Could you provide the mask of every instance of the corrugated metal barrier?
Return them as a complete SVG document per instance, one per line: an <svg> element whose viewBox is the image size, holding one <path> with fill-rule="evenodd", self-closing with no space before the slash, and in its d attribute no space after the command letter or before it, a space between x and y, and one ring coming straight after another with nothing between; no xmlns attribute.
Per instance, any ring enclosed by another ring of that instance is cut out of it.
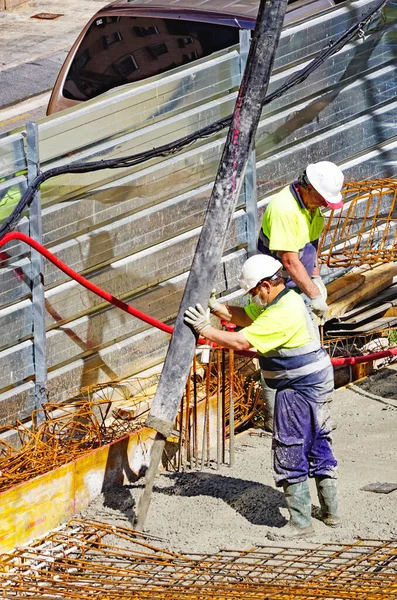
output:
<svg viewBox="0 0 397 600"><path fill-rule="evenodd" d="M57 177L44 183L41 189L43 244L69 266L109 292L158 319L170 323L175 318L215 176L226 131L188 146L177 155L156 159L136 167ZM255 239L259 225L246 215L250 201L258 202L259 220L272 193L291 181L311 161L326 159L340 164L347 180L390 177L397 175L396 80L397 3L390 2L368 35L348 45L302 83L264 108L256 139L256 189L247 185L236 210L215 284L219 293L233 293L237 288L236 277L247 254L247 241ZM134 154L180 138L232 113L242 70L241 54L246 53L247 38L243 32L240 45L164 75L116 89L79 107L38 122L38 155L41 170L73 162L112 158ZM72 396L83 386L125 378L163 362L169 336L110 306L69 279L51 263L44 264L48 390L52 402L60 402ZM35 404L35 359L33 349L30 249L17 242L0 255L3 262L0 271L0 425L28 418ZM374 2L359 0L329 10L283 30L269 89L271 93L360 17ZM19 131L0 138L0 221L10 213L26 183L26 131ZM25 216L18 230L29 234L29 220Z"/></svg>

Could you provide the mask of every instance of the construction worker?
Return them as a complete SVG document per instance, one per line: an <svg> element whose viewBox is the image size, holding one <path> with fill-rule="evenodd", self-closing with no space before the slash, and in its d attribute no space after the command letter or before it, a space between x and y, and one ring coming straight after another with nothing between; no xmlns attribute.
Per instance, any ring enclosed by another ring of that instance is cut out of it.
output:
<svg viewBox="0 0 397 600"><path fill-rule="evenodd" d="M290 518L288 523L278 534L268 535L274 539L290 539L304 537L314 532L311 522L311 505L308 477L314 477L322 511L322 518L325 524L335 528L339 523L337 493L337 462L332 452L330 405L333 393L333 371L329 356L320 344L318 329L314 324L300 295L286 287L282 275L282 264L271 256L257 255L250 258L244 263L239 283L242 289L251 295L252 302L245 308L218 303L211 310L217 317L227 322L231 321L243 329L236 332L222 331L210 325L210 309L204 310L200 304L185 311L185 321L193 327L197 333L221 346L239 350L257 349L262 373L268 386L276 391L273 439L272 443L273 473L277 487L283 487Z"/></svg>
<svg viewBox="0 0 397 600"><path fill-rule="evenodd" d="M302 293L309 310L317 316L319 325L324 323L328 310L326 302L327 296L326 288L320 277L317 254L319 238L324 226L324 218L320 208L340 209L343 205L341 191L344 179L343 173L334 163L326 161L310 164L298 179L275 195L266 207L258 240L258 249L261 253L272 256L282 262L287 287L294 288ZM272 432L275 395L262 380L264 408L265 412L265 429Z"/></svg>

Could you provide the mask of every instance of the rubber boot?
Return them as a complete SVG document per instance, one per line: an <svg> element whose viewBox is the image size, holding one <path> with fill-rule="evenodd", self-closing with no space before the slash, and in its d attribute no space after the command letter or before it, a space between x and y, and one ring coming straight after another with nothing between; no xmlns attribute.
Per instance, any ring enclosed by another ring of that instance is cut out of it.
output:
<svg viewBox="0 0 397 600"><path fill-rule="evenodd" d="M268 387L262 375L261 374L261 379L262 395L264 407L264 429L268 432L273 433L274 412L275 400L276 391Z"/></svg>
<svg viewBox="0 0 397 600"><path fill-rule="evenodd" d="M337 482L338 480L325 476L315 477L318 496L322 513L322 520L327 526L335 528L341 526L341 520L338 514Z"/></svg>
<svg viewBox="0 0 397 600"><path fill-rule="evenodd" d="M268 538L272 540L290 540L302 538L315 533L311 523L311 501L308 480L297 483L292 483L283 482L283 488L288 510L290 515L290 520L286 525L276 532L272 532L268 534Z"/></svg>

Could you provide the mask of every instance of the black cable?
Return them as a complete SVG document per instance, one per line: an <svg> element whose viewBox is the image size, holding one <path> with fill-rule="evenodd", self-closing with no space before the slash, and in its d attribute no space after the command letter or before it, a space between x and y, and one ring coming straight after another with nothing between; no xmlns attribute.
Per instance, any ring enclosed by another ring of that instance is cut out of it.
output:
<svg viewBox="0 0 397 600"><path fill-rule="evenodd" d="M39 174L27 188L11 214L0 227L0 239L8 231L17 224L24 210L30 205L35 193L42 183L55 176L71 173L82 173L107 169L131 167L156 157L165 157L170 156L196 141L217 133L230 125L232 118L232 114L175 141L132 156L84 163L73 163L66 166L53 168ZM380 0L376 5L361 16L360 20L353 25L334 41L331 40L325 49L305 67L293 75L279 88L264 98L263 107L275 99L280 97L294 86L304 81L320 66L330 57L334 55L356 36L364 37L364 29L368 27L378 11L382 9L388 0Z"/></svg>

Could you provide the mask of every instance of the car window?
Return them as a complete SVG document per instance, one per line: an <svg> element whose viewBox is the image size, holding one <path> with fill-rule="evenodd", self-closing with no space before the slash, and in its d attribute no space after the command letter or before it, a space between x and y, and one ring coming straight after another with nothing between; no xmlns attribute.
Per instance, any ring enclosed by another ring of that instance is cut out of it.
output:
<svg viewBox="0 0 397 600"><path fill-rule="evenodd" d="M239 39L239 31L237 27L191 21L144 17L118 16L102 16L95 19L87 31L77 51L65 81L63 95L70 100L85 101L95 97L114 87L162 73L174 68L238 43Z"/></svg>

